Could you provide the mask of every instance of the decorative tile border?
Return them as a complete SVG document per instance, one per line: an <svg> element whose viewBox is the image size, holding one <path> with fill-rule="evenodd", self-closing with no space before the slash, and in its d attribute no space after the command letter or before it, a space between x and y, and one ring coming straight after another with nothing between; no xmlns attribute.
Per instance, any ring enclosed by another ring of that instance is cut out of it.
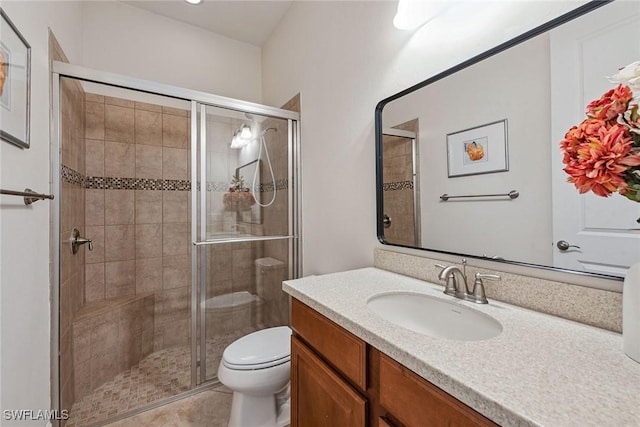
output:
<svg viewBox="0 0 640 427"><path fill-rule="evenodd" d="M191 182L188 180L174 180L143 178L128 178L85 176L66 165L62 165L61 170L61 179L70 184L89 189L124 190L191 191ZM229 182L207 182L207 191L214 192L227 192L229 187ZM278 190L286 190L288 187L288 179L281 179L276 181L275 188ZM271 192L274 188L274 182L260 184L260 192ZM201 185L198 183L198 191Z"/></svg>
<svg viewBox="0 0 640 427"><path fill-rule="evenodd" d="M288 179L279 179L281 180L276 180L275 185L276 190L284 190L288 189ZM261 193L266 192L270 192L274 191L274 184L273 182L269 182L260 185L260 191Z"/></svg>
<svg viewBox="0 0 640 427"><path fill-rule="evenodd" d="M61 165L61 180L64 182L81 187L85 186L85 179L84 175L65 165Z"/></svg>
<svg viewBox="0 0 640 427"><path fill-rule="evenodd" d="M125 178L103 177L87 177L85 181L85 188L90 189L125 190L152 190L175 191L190 191L191 187L190 181L186 180L170 180L160 179L138 178Z"/></svg>
<svg viewBox="0 0 640 427"><path fill-rule="evenodd" d="M413 181L407 181L399 181L395 182L383 183L383 191L406 190L412 190L414 187Z"/></svg>

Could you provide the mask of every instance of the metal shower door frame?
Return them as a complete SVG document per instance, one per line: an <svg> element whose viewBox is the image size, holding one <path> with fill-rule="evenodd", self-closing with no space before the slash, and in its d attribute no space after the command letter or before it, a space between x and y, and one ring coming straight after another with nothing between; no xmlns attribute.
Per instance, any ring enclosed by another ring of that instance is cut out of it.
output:
<svg viewBox="0 0 640 427"><path fill-rule="evenodd" d="M289 277L296 278L301 274L301 253L300 236L301 212L300 205L301 195L300 182L301 178L300 161L299 126L298 119L276 115L265 112L256 114L287 120L287 152L288 156L287 169L288 218L287 235L262 236L207 240L207 205L206 201L207 175L207 158L206 154L207 142L207 106L216 107L221 106L192 101L192 112L191 155L192 165L199 165L191 168L191 213L192 253L192 336L196 336L198 321L200 325L200 361L197 360L197 343L192 341L192 384L201 384L207 382L206 361L206 312L202 309L206 298L206 246L242 242L257 242L279 240L289 240ZM198 278L198 256L200 260L200 273ZM199 364L200 370L199 379L196 371ZM200 307L200 317L197 316L197 307ZM199 291L200 298L196 298Z"/></svg>
<svg viewBox="0 0 640 427"><path fill-rule="evenodd" d="M290 218L290 234L294 235L291 246L295 251L290 260L297 265L289 267L296 278L301 273L300 226L300 185L299 113L291 111L250 102L160 83L57 61L51 63L51 97L50 126L51 194L55 196L51 209L51 231L50 240L51 262L50 267L51 291L51 407L55 410L61 410L60 369L60 274L60 251L61 173L60 169L62 156L61 115L61 78L68 78L182 100L191 102L192 110L191 124L192 148L198 136L196 106L201 104L289 120L290 175L295 181L289 183L296 185L295 200L290 199L290 213L297 218ZM192 250L192 296L191 300L192 344L191 390L176 396L159 401L114 418L111 421L140 413L146 410L163 405L196 392L197 382L196 328L197 312L197 293L194 288L193 276L197 275L197 258L194 267L193 254L198 251ZM197 195L197 177L192 176L197 162L197 151L192 149L192 170L191 193L192 205ZM198 226L192 219L192 238L196 236L193 228ZM60 420L52 420L53 427L60 426ZM295 157L295 163L291 161L292 153Z"/></svg>

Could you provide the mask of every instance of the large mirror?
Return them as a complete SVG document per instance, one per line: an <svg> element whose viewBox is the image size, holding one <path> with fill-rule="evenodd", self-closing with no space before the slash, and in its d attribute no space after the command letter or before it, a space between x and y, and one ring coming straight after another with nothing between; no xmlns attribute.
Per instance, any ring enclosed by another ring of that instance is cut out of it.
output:
<svg viewBox="0 0 640 427"><path fill-rule="evenodd" d="M640 203L615 192L606 198L591 191L581 194L577 187L586 188L594 179L584 177L575 184L570 182L560 144L570 128L584 122L586 106L618 85L610 79L622 67L640 60L640 2L590 2L570 13L380 102L376 109L377 204L378 236L382 243L447 253L591 274L607 278L622 278L629 266L640 260ZM620 175L628 181L634 179L629 169ZM639 86L631 94L640 98ZM615 118L605 123L614 124L619 119Z"/></svg>

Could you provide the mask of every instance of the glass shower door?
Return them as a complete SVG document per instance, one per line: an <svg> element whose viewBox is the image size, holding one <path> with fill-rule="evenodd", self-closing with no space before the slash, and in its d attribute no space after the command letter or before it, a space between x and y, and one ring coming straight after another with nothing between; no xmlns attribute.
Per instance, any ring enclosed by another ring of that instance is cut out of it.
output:
<svg viewBox="0 0 640 427"><path fill-rule="evenodd" d="M224 348L238 338L259 329L287 324L289 312L288 299L281 289L281 281L297 276L297 255L295 193L292 186L295 169L295 132L297 123L293 120L200 104L196 104L198 137L192 155L193 163L192 182L197 182L192 197L193 218L192 235L195 248L192 261L194 266L193 291L197 298L194 323L199 341L195 350L197 370L196 374L198 384L215 378Z"/></svg>

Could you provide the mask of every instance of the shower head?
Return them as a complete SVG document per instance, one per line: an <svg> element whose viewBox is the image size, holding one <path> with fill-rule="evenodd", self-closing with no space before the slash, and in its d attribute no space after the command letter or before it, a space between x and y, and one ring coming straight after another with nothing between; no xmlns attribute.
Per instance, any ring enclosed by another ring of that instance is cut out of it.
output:
<svg viewBox="0 0 640 427"><path fill-rule="evenodd" d="M265 135L267 131L272 130L276 132L277 132L277 128L273 127L268 127L270 128L266 128L263 132L262 130L262 136L264 136Z"/></svg>

